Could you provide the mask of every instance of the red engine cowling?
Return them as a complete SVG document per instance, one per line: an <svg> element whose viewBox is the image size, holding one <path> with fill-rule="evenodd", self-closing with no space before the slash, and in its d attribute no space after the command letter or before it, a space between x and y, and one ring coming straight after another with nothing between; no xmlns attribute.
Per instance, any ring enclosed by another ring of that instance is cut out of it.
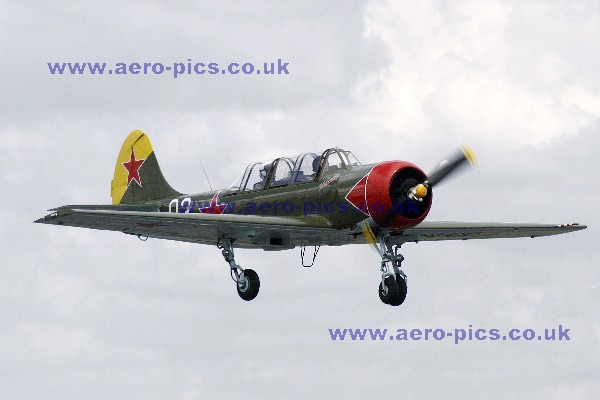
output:
<svg viewBox="0 0 600 400"><path fill-rule="evenodd" d="M432 197L431 190L420 202L408 198L408 192L412 187L424 182L427 178L424 172L412 163L401 161L387 161L376 165L348 194L345 198L370 216L379 226L395 230L402 230L419 224L427 215L431 207Z"/></svg>

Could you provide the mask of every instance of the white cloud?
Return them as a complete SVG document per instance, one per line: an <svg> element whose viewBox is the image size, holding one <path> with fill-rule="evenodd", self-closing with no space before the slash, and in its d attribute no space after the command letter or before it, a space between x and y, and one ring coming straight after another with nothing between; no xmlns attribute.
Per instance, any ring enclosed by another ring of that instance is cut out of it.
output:
<svg viewBox="0 0 600 400"><path fill-rule="evenodd" d="M373 119L384 121L386 129L420 135L437 130L464 137L480 137L487 134L495 142L510 142L517 146L545 143L560 135L575 135L579 130L591 126L599 116L597 97L588 89L590 82L581 80L577 73L583 68L577 56L588 43L573 42L566 48L563 40L579 38L580 32L595 32L597 28L597 8L592 2L574 7L570 3L488 2L434 3L436 2L376 2L367 8L367 36L382 39L394 59L387 71L373 79L362 89L371 93L369 98ZM600 83L597 77L589 76L592 70L600 66L596 58L585 69L595 89ZM591 14L579 9L577 21L571 21L571 12L582 7ZM589 44L591 53L600 50L598 44ZM547 39L560 37L564 39L553 42ZM576 25L579 33L572 32Z"/></svg>

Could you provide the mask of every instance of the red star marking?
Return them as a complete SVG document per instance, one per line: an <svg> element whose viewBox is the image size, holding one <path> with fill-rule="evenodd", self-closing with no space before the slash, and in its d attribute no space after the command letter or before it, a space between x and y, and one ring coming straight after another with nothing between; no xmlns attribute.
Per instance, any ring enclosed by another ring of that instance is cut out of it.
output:
<svg viewBox="0 0 600 400"><path fill-rule="evenodd" d="M144 163L145 159L136 160L134 151L133 146L131 152L130 160L121 164L128 170L127 188L132 180L136 181L141 188L142 186L139 174L139 170L143 163Z"/></svg>
<svg viewBox="0 0 600 400"><path fill-rule="evenodd" d="M220 202L218 202L218 196L220 192L219 190L213 197L209 206L209 207L202 208L199 210L201 213L214 214L222 214L226 208L228 204L220 204Z"/></svg>
<svg viewBox="0 0 600 400"><path fill-rule="evenodd" d="M137 223L137 225L142 227L149 228L153 228L162 224L160 223Z"/></svg>

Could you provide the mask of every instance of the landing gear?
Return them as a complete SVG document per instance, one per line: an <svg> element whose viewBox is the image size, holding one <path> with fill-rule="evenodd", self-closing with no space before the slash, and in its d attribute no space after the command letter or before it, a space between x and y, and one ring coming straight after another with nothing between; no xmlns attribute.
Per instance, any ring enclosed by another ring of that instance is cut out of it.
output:
<svg viewBox="0 0 600 400"><path fill-rule="evenodd" d="M222 254L225 260L230 266L231 270L230 271L232 279L236 282L238 295L245 301L251 301L257 296L260 288L260 281L257 273L251 269L244 269L240 266L236 264L232 244L232 239L220 239L217 246L222 250Z"/></svg>
<svg viewBox="0 0 600 400"><path fill-rule="evenodd" d="M400 291L399 298L399 303L398 305L402 304L405 300L407 295L407 282L405 274L403 278L398 276L397 275L396 280L399 286L399 293Z"/></svg>
<svg viewBox="0 0 600 400"><path fill-rule="evenodd" d="M395 303L397 303L400 296L400 288L398 284L394 278L388 275L379 285L379 296L382 302L386 304L393 305L400 305Z"/></svg>
<svg viewBox="0 0 600 400"><path fill-rule="evenodd" d="M240 297L244 300L249 301L254 299L257 295L259 291L260 287L260 281L258 275L254 270L250 269L245 269L239 276L237 283L237 291Z"/></svg>
<svg viewBox="0 0 600 400"><path fill-rule="evenodd" d="M381 257L381 281L379 285L379 297L383 303L393 306L399 306L405 301L407 293L407 276L400 269L404 257L399 253L400 245L393 245L388 242L386 236L379 237L379 245L374 245ZM392 267L390 270L390 263Z"/></svg>

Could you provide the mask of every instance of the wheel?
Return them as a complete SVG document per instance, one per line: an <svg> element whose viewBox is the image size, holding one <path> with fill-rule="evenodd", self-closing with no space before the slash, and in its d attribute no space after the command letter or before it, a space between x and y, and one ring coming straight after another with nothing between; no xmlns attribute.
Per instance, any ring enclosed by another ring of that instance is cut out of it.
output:
<svg viewBox="0 0 600 400"><path fill-rule="evenodd" d="M405 301L407 294L407 282L402 276L398 275L396 277L396 282L398 283L399 289L399 296L398 301L399 301L398 305L400 305Z"/></svg>
<svg viewBox="0 0 600 400"><path fill-rule="evenodd" d="M245 269L243 275L244 273L244 281L237 284L237 291L239 295L242 299L246 301L250 301L254 299L257 295L259 291L260 287L260 281L258 275L254 270L250 269Z"/></svg>
<svg viewBox="0 0 600 400"><path fill-rule="evenodd" d="M260 281L258 275L254 270L250 269L244 269L244 281L237 283L237 290L238 294L242 299L246 301L250 301L254 299L257 295L259 291L260 285Z"/></svg>
<svg viewBox="0 0 600 400"><path fill-rule="evenodd" d="M379 296L382 302L389 305L396 306L401 303L398 303L400 296L400 288L398 284L393 277L389 276L385 278L385 286L387 287L387 291L384 290L381 282L379 285Z"/></svg>

